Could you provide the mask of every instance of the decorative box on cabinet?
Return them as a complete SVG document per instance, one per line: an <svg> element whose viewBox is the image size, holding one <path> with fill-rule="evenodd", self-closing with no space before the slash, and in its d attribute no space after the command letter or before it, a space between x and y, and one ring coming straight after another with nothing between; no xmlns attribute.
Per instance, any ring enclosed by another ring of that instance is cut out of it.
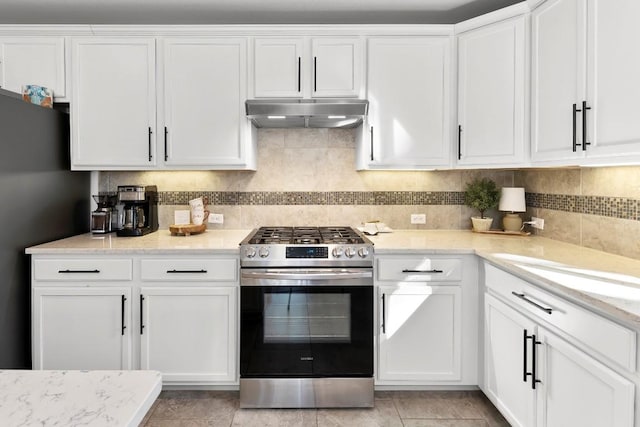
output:
<svg viewBox="0 0 640 427"><path fill-rule="evenodd" d="M636 119L640 114L640 81L636 78L640 73L640 59L634 53L640 33L637 23L640 18L640 3L634 0L610 2L599 0L580 1L570 0L548 0L532 11L532 159L535 163L560 165L577 164L613 164L636 163L640 160L640 123Z"/></svg>
<svg viewBox="0 0 640 427"><path fill-rule="evenodd" d="M366 96L370 103L368 117L357 135L357 169L426 169L450 166L451 102L451 68L452 38L448 36L427 36L423 37L390 37L386 38L372 37L368 39L367 91Z"/></svg>
<svg viewBox="0 0 640 427"><path fill-rule="evenodd" d="M528 147L528 90L529 86L528 63L528 16L522 15L494 23L461 33L458 37L458 129L457 166L489 167L502 166L521 166L525 164Z"/></svg>
<svg viewBox="0 0 640 427"><path fill-rule="evenodd" d="M67 89L65 67L65 37L0 37L0 88L15 92L22 93L22 85L37 85L46 87L52 90L56 101L66 100Z"/></svg>
<svg viewBox="0 0 640 427"><path fill-rule="evenodd" d="M255 98L272 98L289 97L293 98L324 97L360 97L362 77L362 43L360 37L348 37L296 37L292 38L272 37L257 37L254 42L254 65L253 74L254 94Z"/></svg>
<svg viewBox="0 0 640 427"><path fill-rule="evenodd" d="M489 398L513 426L564 426L568 425L629 427L634 425L635 384L625 376L635 370L635 333L624 327L539 290L536 287L485 263L485 284L488 290L485 294L484 349L484 382L481 386ZM617 366L626 365L624 369L612 369L611 359L619 359Z"/></svg>

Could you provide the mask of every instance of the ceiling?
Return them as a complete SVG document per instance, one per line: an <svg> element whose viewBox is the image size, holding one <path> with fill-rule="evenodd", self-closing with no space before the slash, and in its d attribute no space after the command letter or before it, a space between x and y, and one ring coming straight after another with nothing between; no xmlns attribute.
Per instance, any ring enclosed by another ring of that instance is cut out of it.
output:
<svg viewBox="0 0 640 427"><path fill-rule="evenodd" d="M0 0L0 24L222 24L446 24L455 23L516 3L521 0Z"/></svg>

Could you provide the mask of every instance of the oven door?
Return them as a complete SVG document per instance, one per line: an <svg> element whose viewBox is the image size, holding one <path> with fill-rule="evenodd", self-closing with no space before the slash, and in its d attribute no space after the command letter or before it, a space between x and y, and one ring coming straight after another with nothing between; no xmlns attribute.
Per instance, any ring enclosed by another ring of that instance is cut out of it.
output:
<svg viewBox="0 0 640 427"><path fill-rule="evenodd" d="M372 268L334 269L243 269L241 275L241 305L240 374L242 378L312 378L335 377L371 377L373 373L373 282Z"/></svg>

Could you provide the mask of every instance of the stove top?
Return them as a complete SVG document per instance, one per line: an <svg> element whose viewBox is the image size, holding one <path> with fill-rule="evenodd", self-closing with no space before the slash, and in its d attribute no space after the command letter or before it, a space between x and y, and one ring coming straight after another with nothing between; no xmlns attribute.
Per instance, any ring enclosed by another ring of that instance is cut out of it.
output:
<svg viewBox="0 0 640 427"><path fill-rule="evenodd" d="M334 226L326 226L324 227L261 227L251 236L247 243L250 244L348 244L362 244L366 243L363 237L350 227Z"/></svg>
<svg viewBox="0 0 640 427"><path fill-rule="evenodd" d="M331 226L311 227L261 227L248 236L241 244L241 267L274 267L327 266L331 267L338 266L373 266L373 244L359 232L348 226Z"/></svg>

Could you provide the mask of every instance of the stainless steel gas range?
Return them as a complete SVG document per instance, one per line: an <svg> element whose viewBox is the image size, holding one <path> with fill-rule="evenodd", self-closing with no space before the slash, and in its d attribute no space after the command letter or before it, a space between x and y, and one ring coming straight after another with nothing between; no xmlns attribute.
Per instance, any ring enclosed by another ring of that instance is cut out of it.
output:
<svg viewBox="0 0 640 427"><path fill-rule="evenodd" d="M373 244L359 232L349 227L262 227L249 235L241 244L241 274L240 407L300 408L305 407L373 407Z"/></svg>

